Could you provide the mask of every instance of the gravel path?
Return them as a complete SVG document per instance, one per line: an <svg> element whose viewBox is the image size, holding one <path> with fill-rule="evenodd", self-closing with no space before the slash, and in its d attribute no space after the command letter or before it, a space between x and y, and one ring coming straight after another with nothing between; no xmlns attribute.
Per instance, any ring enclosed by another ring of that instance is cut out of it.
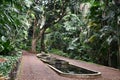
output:
<svg viewBox="0 0 120 80"><path fill-rule="evenodd" d="M81 61L74 60L70 59L55 55L52 56L69 61L72 64L74 64L78 66L85 67L85 68L94 70L102 72L102 76L96 79L80 79L65 77L61 76L48 67L48 66L38 59L35 54L32 54L25 51L23 51L23 58L22 56L21 64L18 71L17 78L16 80L120 80L120 72L119 70L107 67L94 64L88 63Z"/></svg>

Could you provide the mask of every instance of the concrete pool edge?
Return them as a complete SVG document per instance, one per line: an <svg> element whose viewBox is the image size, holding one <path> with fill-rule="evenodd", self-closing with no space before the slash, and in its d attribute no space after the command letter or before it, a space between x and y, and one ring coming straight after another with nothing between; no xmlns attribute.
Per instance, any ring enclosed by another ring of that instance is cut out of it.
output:
<svg viewBox="0 0 120 80"><path fill-rule="evenodd" d="M99 72L91 70L89 70L97 73L93 74L72 74L63 72L59 70L51 65L47 64L48 66L60 75L65 77L76 78L96 78L101 77L101 72ZM87 68L87 70L88 70L88 69Z"/></svg>

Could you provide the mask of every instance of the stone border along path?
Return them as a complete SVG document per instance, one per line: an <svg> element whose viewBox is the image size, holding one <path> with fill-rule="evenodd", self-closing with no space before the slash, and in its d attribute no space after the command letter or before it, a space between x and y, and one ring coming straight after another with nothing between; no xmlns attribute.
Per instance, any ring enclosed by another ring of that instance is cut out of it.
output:
<svg viewBox="0 0 120 80"><path fill-rule="evenodd" d="M16 80L120 80L120 70L112 68L99 65L95 64L82 61L81 61L70 59L56 55L51 55L60 59L62 59L70 62L70 64L73 64L77 66L83 67L87 69L98 71L102 73L101 77L94 79L80 79L65 77L61 76L51 69L45 64L36 57L36 54L32 54L26 51L23 51L23 54L20 67L19 68Z"/></svg>

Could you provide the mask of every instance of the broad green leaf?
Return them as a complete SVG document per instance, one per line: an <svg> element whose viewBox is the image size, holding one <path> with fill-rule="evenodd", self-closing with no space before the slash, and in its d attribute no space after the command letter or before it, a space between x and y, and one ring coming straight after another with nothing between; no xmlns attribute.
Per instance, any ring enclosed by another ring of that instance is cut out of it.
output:
<svg viewBox="0 0 120 80"><path fill-rule="evenodd" d="M1 53L4 49L4 47L1 43L0 45L0 51Z"/></svg>
<svg viewBox="0 0 120 80"><path fill-rule="evenodd" d="M26 0L24 1L26 5L26 6L30 8L31 4L32 6L32 1L30 0Z"/></svg>
<svg viewBox="0 0 120 80"><path fill-rule="evenodd" d="M88 40L88 42L94 43L92 42L96 41L97 37L97 36L98 35L92 35Z"/></svg>
<svg viewBox="0 0 120 80"><path fill-rule="evenodd" d="M3 42L6 42L6 37L4 36L2 36L1 39Z"/></svg>

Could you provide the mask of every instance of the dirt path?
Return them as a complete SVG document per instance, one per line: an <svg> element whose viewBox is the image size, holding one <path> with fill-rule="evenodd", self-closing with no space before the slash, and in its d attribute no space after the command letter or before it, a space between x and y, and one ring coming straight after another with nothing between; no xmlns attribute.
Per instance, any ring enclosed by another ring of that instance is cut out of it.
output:
<svg viewBox="0 0 120 80"><path fill-rule="evenodd" d="M21 61L21 65L20 65L18 73L17 78L16 80L120 80L120 71L110 68L97 65L84 62L82 62L75 60L70 59L58 56L53 55L56 57L67 60L68 61L72 64L74 64L78 66L84 66L86 68L93 69L99 71L103 72L102 73L102 77L101 77L97 79L79 79L64 77L59 75L51 69L45 64L38 59L35 54L31 54L25 51L23 51L23 56Z"/></svg>
<svg viewBox="0 0 120 80"><path fill-rule="evenodd" d="M74 80L72 79L60 76L55 72L52 70L45 64L39 60L36 56L37 55L32 54L28 54L30 53L24 51L23 54L23 55L19 71L17 72L19 72L16 80ZM79 79L74 79L77 80Z"/></svg>

